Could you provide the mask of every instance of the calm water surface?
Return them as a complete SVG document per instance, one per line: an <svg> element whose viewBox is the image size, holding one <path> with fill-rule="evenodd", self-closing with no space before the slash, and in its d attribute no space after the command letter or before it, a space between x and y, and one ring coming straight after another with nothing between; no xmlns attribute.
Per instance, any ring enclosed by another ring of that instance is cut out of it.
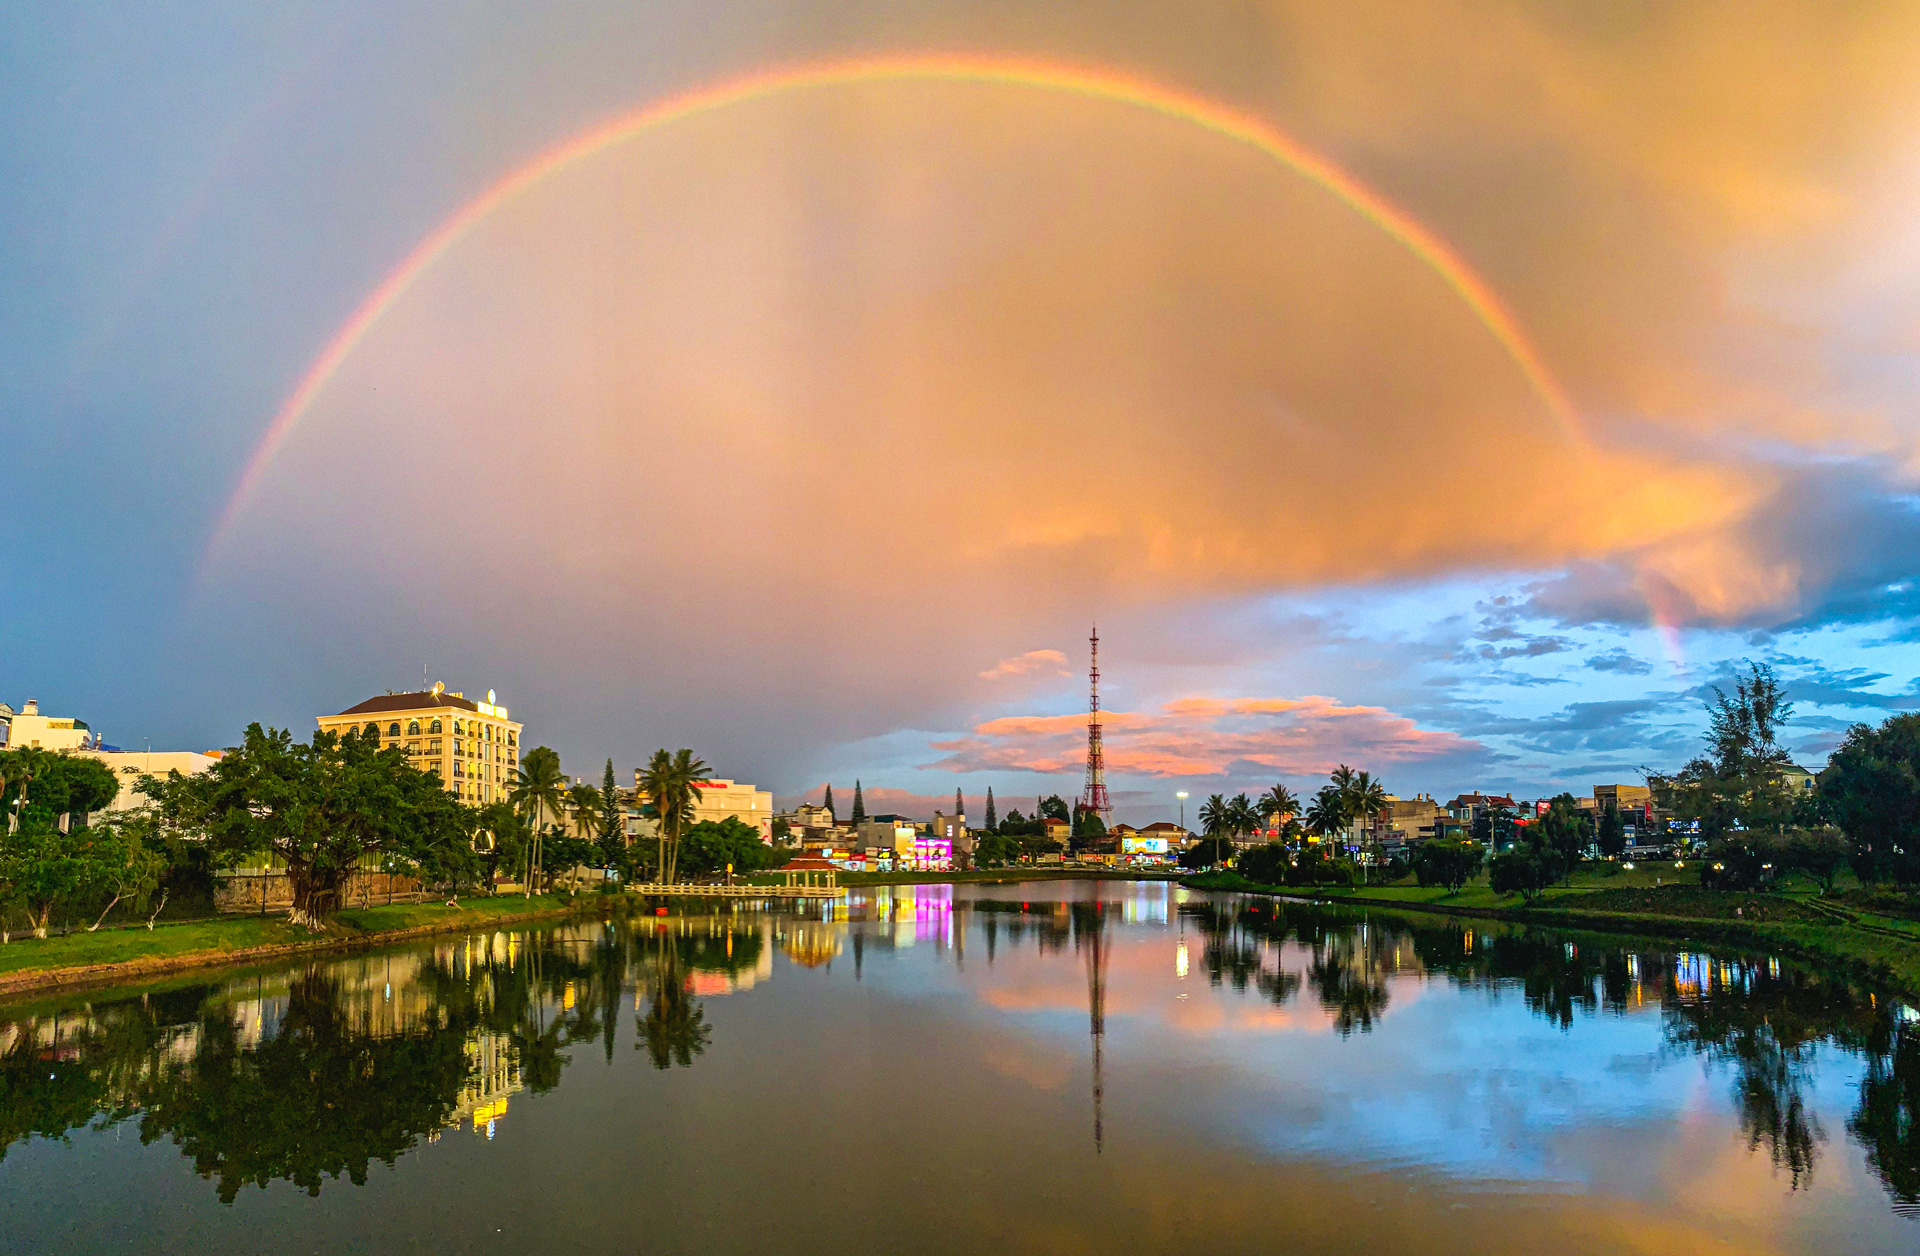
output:
<svg viewBox="0 0 1920 1256"><path fill-rule="evenodd" d="M1878 1253L1920 1250L1920 1025L1913 1011L1875 991L1771 958L1638 949L1605 938L1194 894L1164 885L1074 883L857 890L845 903L781 914L741 910L492 933L334 961L0 1009L0 1248L8 1252L935 1252Z"/></svg>

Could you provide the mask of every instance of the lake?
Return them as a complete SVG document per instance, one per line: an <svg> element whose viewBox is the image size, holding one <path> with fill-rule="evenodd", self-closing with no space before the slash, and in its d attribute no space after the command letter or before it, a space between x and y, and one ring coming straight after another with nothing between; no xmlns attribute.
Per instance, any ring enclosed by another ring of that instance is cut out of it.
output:
<svg viewBox="0 0 1920 1256"><path fill-rule="evenodd" d="M761 910L737 904L439 939L379 952L0 1007L0 1247L9 1252L933 1252L1878 1253L1920 1249L1920 1016L1896 998L1784 960L1431 916L1371 914L1136 883L1075 882L855 889L846 900Z"/></svg>

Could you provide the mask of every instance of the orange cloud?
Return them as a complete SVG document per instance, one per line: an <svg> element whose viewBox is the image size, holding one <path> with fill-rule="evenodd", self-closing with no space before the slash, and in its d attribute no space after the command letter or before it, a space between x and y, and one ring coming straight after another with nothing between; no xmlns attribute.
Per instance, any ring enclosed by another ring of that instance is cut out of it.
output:
<svg viewBox="0 0 1920 1256"><path fill-rule="evenodd" d="M979 672L980 678L990 680L1011 677L1033 675L1066 676L1070 674L1065 654L1059 650L1049 649L1036 649L1003 660L992 668Z"/></svg>
<svg viewBox="0 0 1920 1256"><path fill-rule="evenodd" d="M1107 767L1114 773L1162 777L1227 776L1256 769L1281 776L1318 776L1342 762L1382 765L1485 754L1482 744L1444 730L1426 729L1381 707L1342 704L1329 697L1309 696L1296 699L1245 699L1183 698L1164 704L1157 713L1111 712L1102 714ZM965 737L933 742L946 756L929 766L959 771L1016 770L1049 773L1072 772L1084 763L1087 719L1084 715L1002 717L979 724Z"/></svg>

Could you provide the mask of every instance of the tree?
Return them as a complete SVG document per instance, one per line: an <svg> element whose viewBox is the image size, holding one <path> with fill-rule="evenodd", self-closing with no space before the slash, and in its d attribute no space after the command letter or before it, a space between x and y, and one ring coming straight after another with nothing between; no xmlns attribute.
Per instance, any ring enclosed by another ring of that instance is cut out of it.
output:
<svg viewBox="0 0 1920 1256"><path fill-rule="evenodd" d="M1558 869L1550 859L1543 858L1541 853L1530 848L1513 850L1493 856L1489 864L1489 886L1497 894L1522 894L1529 902L1556 880Z"/></svg>
<svg viewBox="0 0 1920 1256"><path fill-rule="evenodd" d="M598 836L602 805L599 789L584 783L576 783L566 791L566 806L573 820L574 831L584 840L592 840Z"/></svg>
<svg viewBox="0 0 1920 1256"><path fill-rule="evenodd" d="M1482 860L1481 848L1467 843L1441 840L1429 840L1419 845L1411 858L1414 875L1421 886L1442 885L1455 894L1468 883L1477 872Z"/></svg>
<svg viewBox="0 0 1920 1256"><path fill-rule="evenodd" d="M997 830L997 823L995 811L995 803L991 785L987 790L984 817L984 828L989 831Z"/></svg>
<svg viewBox="0 0 1920 1256"><path fill-rule="evenodd" d="M162 842L148 840L156 826L149 817L135 816L88 826L85 832L89 840L94 885L109 897L88 931L97 931L108 914L124 899L140 903L160 886L160 880L169 862Z"/></svg>
<svg viewBox="0 0 1920 1256"><path fill-rule="evenodd" d="M602 805L598 838L598 852L602 866L610 871L620 868L624 860L627 837L624 811L619 801L618 789L611 758L606 761L601 792Z"/></svg>
<svg viewBox="0 0 1920 1256"><path fill-rule="evenodd" d="M974 863L980 867L1003 867L1014 862L1020 854L1020 847L1017 839L989 829L977 840L974 853Z"/></svg>
<svg viewBox="0 0 1920 1256"><path fill-rule="evenodd" d="M1307 807L1304 818L1307 832L1328 842L1345 831L1350 821L1346 799L1336 784L1330 784L1319 789Z"/></svg>
<svg viewBox="0 0 1920 1256"><path fill-rule="evenodd" d="M1579 864L1592 840L1590 821L1580 810L1576 801L1570 793L1562 793L1551 800L1546 814L1537 818L1532 827L1539 844L1552 851L1564 879Z"/></svg>
<svg viewBox="0 0 1920 1256"><path fill-rule="evenodd" d="M1384 787L1366 771L1357 771L1341 763L1330 776L1330 785L1338 796L1344 829L1358 819L1367 822L1366 844L1371 848L1373 823L1376 817L1386 813L1389 805Z"/></svg>
<svg viewBox="0 0 1920 1256"><path fill-rule="evenodd" d="M1258 801L1258 808L1269 821L1273 828L1280 830L1287 821L1298 815L1300 808L1298 797L1283 784L1275 783Z"/></svg>
<svg viewBox="0 0 1920 1256"><path fill-rule="evenodd" d="M680 839L685 867L690 876L707 876L722 872L729 864L737 875L761 871L785 859L764 843L754 829L735 817L728 816L720 821L704 821L690 825ZM677 859L676 871L681 867Z"/></svg>
<svg viewBox="0 0 1920 1256"><path fill-rule="evenodd" d="M1249 835L1261 827L1261 817L1257 808L1247 794L1243 792L1236 795L1228 804L1230 827L1235 838Z"/></svg>
<svg viewBox="0 0 1920 1256"><path fill-rule="evenodd" d="M1602 809L1597 828L1597 843L1603 856L1618 858L1626 849L1625 827L1617 806L1609 806Z"/></svg>
<svg viewBox="0 0 1920 1256"><path fill-rule="evenodd" d="M490 894L495 892L496 877L503 862L509 868L517 866L525 859L531 835L525 822L512 805L506 802L492 802L481 807L476 814L471 845L485 876L485 883Z"/></svg>
<svg viewBox="0 0 1920 1256"><path fill-rule="evenodd" d="M1855 868L1864 881L1895 881L1903 885L1920 884L1920 712L1892 716L1876 728L1861 723L1851 727L1820 778L1820 795L1827 812L1852 843Z"/></svg>
<svg viewBox="0 0 1920 1256"><path fill-rule="evenodd" d="M656 751L640 781L640 787L648 796L657 816L659 839L659 874L663 883L671 884L676 879L678 847L681 835L692 823L695 790L709 772L708 765L684 748L672 754L663 749ZM859 789L856 785L856 811L861 807Z"/></svg>
<svg viewBox="0 0 1920 1256"><path fill-rule="evenodd" d="M1732 696L1715 686L1706 705L1709 717L1705 755L1695 757L1672 775L1649 778L1657 800L1680 820L1698 822L1701 833L1711 843L1735 828L1783 830L1793 819L1796 801L1782 776L1792 760L1778 742L1778 732L1794 710L1769 665L1748 663L1748 673L1738 677Z"/></svg>
<svg viewBox="0 0 1920 1256"><path fill-rule="evenodd" d="M1255 846L1241 853L1237 860L1237 867L1242 876L1258 884L1273 885L1282 885L1291 867L1291 857L1285 846L1276 841Z"/></svg>
<svg viewBox="0 0 1920 1256"><path fill-rule="evenodd" d="M1041 818L1070 824L1072 819L1070 806L1062 796L1056 794L1047 796L1038 802L1038 813Z"/></svg>
<svg viewBox="0 0 1920 1256"><path fill-rule="evenodd" d="M1233 857L1233 845L1229 838L1223 836L1204 838L1181 853L1178 861L1180 866L1190 871L1197 871L1209 868L1223 868Z"/></svg>
<svg viewBox="0 0 1920 1256"><path fill-rule="evenodd" d="M369 855L416 864L453 857L455 847L470 842L470 815L446 790L437 774L415 768L400 748L380 749L378 734L319 732L309 744L295 743L287 731L263 729L258 723L248 726L241 746L230 750L206 772L168 781L178 813L207 833L212 856L223 863L265 853L284 862L293 898L288 917L295 924L318 929L339 906L348 875Z"/></svg>
<svg viewBox="0 0 1920 1256"><path fill-rule="evenodd" d="M831 784L826 784L824 792L823 805L830 817L837 825L837 818Z"/></svg>
<svg viewBox="0 0 1920 1256"><path fill-rule="evenodd" d="M857 826L867 820L867 813L865 807L861 783L857 777L854 798L850 815L850 821L853 825Z"/></svg>
<svg viewBox="0 0 1920 1256"><path fill-rule="evenodd" d="M564 808L563 786L564 778L558 753L542 745L530 750L516 770L508 798L521 812L533 837L528 853L526 893L530 898L541 867L542 844L545 836L544 823L549 815L560 816Z"/></svg>

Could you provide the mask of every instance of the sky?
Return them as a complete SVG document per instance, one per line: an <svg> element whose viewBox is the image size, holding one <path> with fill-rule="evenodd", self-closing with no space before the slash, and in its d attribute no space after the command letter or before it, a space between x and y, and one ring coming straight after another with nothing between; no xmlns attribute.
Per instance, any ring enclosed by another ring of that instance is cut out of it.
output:
<svg viewBox="0 0 1920 1256"><path fill-rule="evenodd" d="M1099 623L1110 782L1121 820L1176 817L1174 795L1313 786L1338 762L1373 770L1392 792L1579 792L1677 765L1698 748L1704 698L1747 660L1774 665L1797 705L1787 744L1816 769L1851 724L1920 706L1920 12L1910 5L1475 3L743 3L731 4L13 6L0 14L0 427L8 487L0 551L0 700L87 719L115 745L177 749L232 745L250 720L290 728L423 677L500 700L582 777L679 745L788 801L834 787L910 813L993 787L1002 808L1081 787L1088 629Z"/></svg>

